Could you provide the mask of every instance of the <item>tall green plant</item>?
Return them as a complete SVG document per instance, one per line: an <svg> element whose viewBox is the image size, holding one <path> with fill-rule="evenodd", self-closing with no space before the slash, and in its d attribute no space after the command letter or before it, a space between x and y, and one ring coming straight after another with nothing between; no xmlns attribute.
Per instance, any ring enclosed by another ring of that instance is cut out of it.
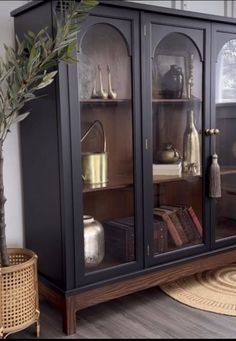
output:
<svg viewBox="0 0 236 341"><path fill-rule="evenodd" d="M56 14L57 22L57 32L54 38L49 35L46 27L37 33L31 32L25 33L24 40L20 41L16 36L16 49L5 45L5 55L0 61L0 258L2 267L9 266L9 260L7 252L6 235L5 231L6 227L5 218L5 205L6 199L4 195L3 168L3 145L12 125L24 120L31 112L24 112L24 107L26 103L37 98L37 91L50 85L54 80L57 73L56 68L60 61L71 63L77 62L74 58L74 53L77 42L77 34L83 21L92 9L97 5L98 1L94 0L82 0L78 5L76 0L64 1L61 0L61 10Z"/></svg>

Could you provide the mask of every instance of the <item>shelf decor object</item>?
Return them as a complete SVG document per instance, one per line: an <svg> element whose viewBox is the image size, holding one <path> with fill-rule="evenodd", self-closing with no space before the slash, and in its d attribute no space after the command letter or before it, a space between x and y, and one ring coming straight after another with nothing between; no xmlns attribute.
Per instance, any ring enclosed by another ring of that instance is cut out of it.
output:
<svg viewBox="0 0 236 341"><path fill-rule="evenodd" d="M194 63L194 55L192 54L190 54L189 61L189 75L187 85L187 96L190 100L192 98L193 94L193 85L194 87L193 80L193 71L194 65L193 67Z"/></svg>
<svg viewBox="0 0 236 341"><path fill-rule="evenodd" d="M98 266L103 260L105 253L104 246L105 248L104 241L104 230L102 224L95 220L93 217L89 216L85 216L83 217L84 227L84 233L85 263L85 267L90 268L92 268Z"/></svg>
<svg viewBox="0 0 236 341"><path fill-rule="evenodd" d="M181 99L183 94L184 78L182 70L182 68L177 65L171 65L169 70L168 70L163 77L162 82L162 90L164 98Z"/></svg>
<svg viewBox="0 0 236 341"><path fill-rule="evenodd" d="M115 100L117 98L117 94L113 89L112 87L111 74L110 66L108 65L107 64L108 78L108 98L111 99Z"/></svg>
<svg viewBox="0 0 236 341"><path fill-rule="evenodd" d="M186 128L184 134L184 142L183 150L184 148L183 158L183 162L184 172L185 172L192 175L200 175L201 173L201 166L200 168L201 163L200 148L199 134L196 128L195 123L195 119L194 112L192 109L191 111L187 111L187 123Z"/></svg>
<svg viewBox="0 0 236 341"><path fill-rule="evenodd" d="M166 145L165 143L164 149L158 153L158 159L160 163L169 164L177 163L180 159L181 161L181 156L180 154L173 145L172 143L167 143Z"/></svg>
<svg viewBox="0 0 236 341"><path fill-rule="evenodd" d="M99 82L99 87L97 91L95 91L95 97L96 95L98 99L99 98L104 99L104 100L108 98L108 92L104 90L103 81L102 73L102 69L100 64L98 64L98 68Z"/></svg>
<svg viewBox="0 0 236 341"><path fill-rule="evenodd" d="M101 129L103 137L103 152L97 152L89 153L87 152L82 154L82 177L85 183L92 185L105 185L108 181L108 154L106 150L107 146L106 141L106 137L102 123L98 120L94 121L81 138L82 143L96 125L99 125Z"/></svg>

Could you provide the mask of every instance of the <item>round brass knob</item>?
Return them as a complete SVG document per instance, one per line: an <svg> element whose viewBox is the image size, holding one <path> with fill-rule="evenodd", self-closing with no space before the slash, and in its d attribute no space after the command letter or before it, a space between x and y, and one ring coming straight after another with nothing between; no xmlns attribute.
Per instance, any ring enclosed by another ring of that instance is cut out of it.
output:
<svg viewBox="0 0 236 341"><path fill-rule="evenodd" d="M218 135L220 132L220 130L218 129L214 129L214 135Z"/></svg>
<svg viewBox="0 0 236 341"><path fill-rule="evenodd" d="M210 136L214 135L215 131L215 129L206 129L206 132L205 130L206 135Z"/></svg>

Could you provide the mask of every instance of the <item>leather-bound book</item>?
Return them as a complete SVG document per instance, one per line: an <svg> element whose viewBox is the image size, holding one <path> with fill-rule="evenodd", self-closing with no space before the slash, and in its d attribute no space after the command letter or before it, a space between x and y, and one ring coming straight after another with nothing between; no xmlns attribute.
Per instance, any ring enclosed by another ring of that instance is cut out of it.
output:
<svg viewBox="0 0 236 341"><path fill-rule="evenodd" d="M154 216L158 216L161 217L166 224L170 235L172 238L176 246L180 247L184 244L178 231L176 228L176 227L169 216L164 210L157 208L155 208L154 211Z"/></svg>
<svg viewBox="0 0 236 341"><path fill-rule="evenodd" d="M199 240L199 235L194 223L188 211L188 208L183 208L185 209L180 209L177 213L179 217L183 227L187 234L190 242L194 242L198 240Z"/></svg>
<svg viewBox="0 0 236 341"><path fill-rule="evenodd" d="M199 234L202 239L203 236L203 229L201 224L195 212L191 206L190 208L189 206L188 211L192 219Z"/></svg>
<svg viewBox="0 0 236 341"><path fill-rule="evenodd" d="M183 243L183 244L187 244L188 242L189 241L187 236L181 223L177 214L178 210L178 209L171 208L173 209L167 209L167 207L163 206L161 206L160 209L165 211L169 216L176 228Z"/></svg>
<svg viewBox="0 0 236 341"><path fill-rule="evenodd" d="M194 242L199 241L200 237L199 233L193 221L192 217L191 217L187 207L179 206L173 206L163 205L162 207L175 210L186 236L187 236L189 242Z"/></svg>
<svg viewBox="0 0 236 341"><path fill-rule="evenodd" d="M161 217L157 216L154 217L153 236L153 249L154 253L163 253L168 251L168 231L167 224L163 221Z"/></svg>

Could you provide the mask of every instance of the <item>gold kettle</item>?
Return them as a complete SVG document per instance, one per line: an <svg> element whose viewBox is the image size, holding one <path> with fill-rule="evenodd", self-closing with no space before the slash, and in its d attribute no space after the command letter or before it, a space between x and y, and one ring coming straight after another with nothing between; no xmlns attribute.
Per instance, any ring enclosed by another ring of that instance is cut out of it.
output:
<svg viewBox="0 0 236 341"><path fill-rule="evenodd" d="M158 162L165 163L169 164L177 162L182 159L180 154L175 148L172 143L167 143L162 151L159 152Z"/></svg>
<svg viewBox="0 0 236 341"><path fill-rule="evenodd" d="M88 136L91 131L96 125L100 125L103 135L103 152L90 152L82 153L82 177L85 183L96 186L101 185L105 185L108 181L108 154L106 150L106 137L102 123L98 119L92 123L92 124L87 130L81 138L81 143Z"/></svg>

